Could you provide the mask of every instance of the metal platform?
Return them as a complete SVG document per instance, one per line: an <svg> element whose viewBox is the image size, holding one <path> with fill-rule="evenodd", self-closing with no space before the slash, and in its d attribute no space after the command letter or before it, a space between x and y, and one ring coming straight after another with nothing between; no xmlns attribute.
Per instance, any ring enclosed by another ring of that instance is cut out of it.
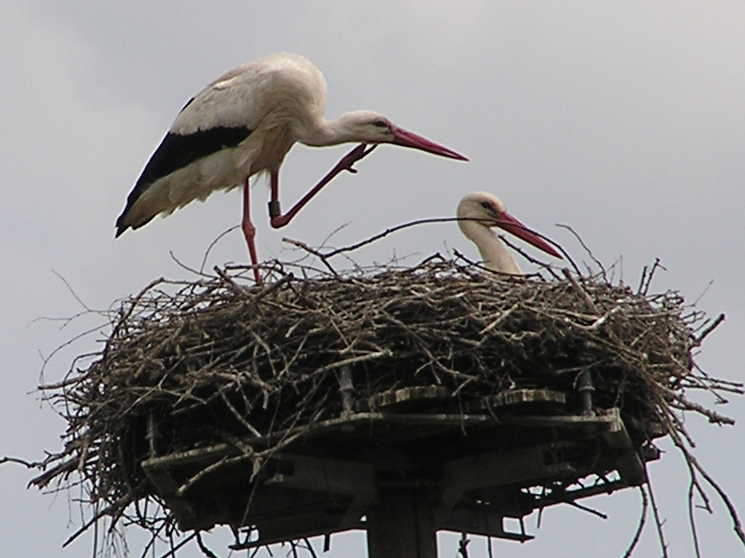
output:
<svg viewBox="0 0 745 558"><path fill-rule="evenodd" d="M432 547L436 530L448 530L521 541L533 538L523 530L517 532L505 530L505 518L522 518L540 508L645 483L644 461L658 458L658 454L633 443L617 409L581 415L559 413L563 395L543 390L517 390L469 408L463 415L426 412L428 406L448 395L440 389L417 389L417 391L384 394L358 408L369 409L355 413L349 408L342 417L299 428L179 453L151 457L141 464L155 491L171 509L182 530L208 529L220 523L247 530L233 548L243 548L353 529L367 529L371 557L402 555L413 544L422 555L435 557ZM261 467L254 465L257 455L261 456Z"/></svg>

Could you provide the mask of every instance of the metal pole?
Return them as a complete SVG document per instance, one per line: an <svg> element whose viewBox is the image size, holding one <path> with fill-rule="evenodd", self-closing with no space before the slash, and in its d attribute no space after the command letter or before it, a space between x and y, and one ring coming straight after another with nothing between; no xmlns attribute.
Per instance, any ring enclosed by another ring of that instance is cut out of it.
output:
<svg viewBox="0 0 745 558"><path fill-rule="evenodd" d="M427 500L426 491L416 488L380 489L376 503L368 508L367 517L368 558L437 558L437 545L433 506Z"/></svg>

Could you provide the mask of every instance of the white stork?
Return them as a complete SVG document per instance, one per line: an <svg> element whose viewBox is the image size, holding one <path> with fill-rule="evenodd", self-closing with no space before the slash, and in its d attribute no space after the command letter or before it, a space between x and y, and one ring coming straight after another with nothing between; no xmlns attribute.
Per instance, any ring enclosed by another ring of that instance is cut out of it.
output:
<svg viewBox="0 0 745 558"><path fill-rule="evenodd" d="M371 111L349 112L334 120L325 121L326 82L320 71L306 59L296 54L278 53L255 60L230 71L211 83L184 106L166 135L149 160L127 199L126 207L115 223L117 237L130 227L137 230L159 214L168 214L196 199L204 200L215 190L229 190L243 185L244 196L242 225L253 266L256 282L261 283L254 241L255 229L250 219L249 177L264 171L270 174L271 194L269 210L272 227L278 228L286 225L321 188L342 171L357 172L352 166L372 151L378 143L389 143L413 148L454 159L467 160L464 156L397 126L384 116ZM344 157L329 173L285 214L280 214L278 169L295 141L310 146L328 146L351 142L362 143Z"/></svg>
<svg viewBox="0 0 745 558"><path fill-rule="evenodd" d="M457 210L458 224L463 234L477 246L485 267L490 270L506 274L521 275L522 271L513 257L490 227L494 226L499 227L551 255L563 259L560 254L539 236L509 214L501 200L487 192L471 192L460 200Z"/></svg>

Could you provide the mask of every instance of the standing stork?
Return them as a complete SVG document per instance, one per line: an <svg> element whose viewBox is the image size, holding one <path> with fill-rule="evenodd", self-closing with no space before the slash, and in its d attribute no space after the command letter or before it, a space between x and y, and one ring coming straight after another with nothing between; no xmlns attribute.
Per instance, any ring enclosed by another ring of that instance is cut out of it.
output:
<svg viewBox="0 0 745 558"><path fill-rule="evenodd" d="M263 171L270 174L271 198L269 205L270 223L273 228L283 227L332 179L343 171L357 172L352 166L371 152L377 144L388 143L416 149L457 160L468 160L456 152L397 126L384 116L371 111L353 111L328 122L324 117L326 85L323 75L312 63L297 54L279 53L261 58L227 72L189 100L148 162L127 199L126 207L116 221L116 237L129 228L136 229L143 226L159 214L168 214L196 199L204 201L214 190L229 190L243 185L243 229L252 263L256 282L261 283L254 240L256 231L250 219L249 178ZM361 143L338 162L335 167L285 214L281 214L279 199L279 169L287 153L296 141L311 146L330 146L350 142Z"/></svg>
<svg viewBox="0 0 745 558"><path fill-rule="evenodd" d="M521 275L522 271L513 257L490 227L496 226L527 242L552 256L562 259L561 255L539 236L509 214L501 200L487 192L471 192L460 200L457 210L458 224L463 234L477 246L481 255L485 267L490 270L506 274Z"/></svg>

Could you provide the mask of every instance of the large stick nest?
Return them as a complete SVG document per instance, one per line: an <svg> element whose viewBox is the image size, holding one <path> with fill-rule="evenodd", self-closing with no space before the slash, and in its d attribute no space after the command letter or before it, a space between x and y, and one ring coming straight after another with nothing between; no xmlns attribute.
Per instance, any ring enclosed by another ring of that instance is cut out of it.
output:
<svg viewBox="0 0 745 558"><path fill-rule="evenodd" d="M148 457L147 415L156 416L163 453L182 451L249 436L264 436L282 429L297 428L342 415L338 375L344 365L351 367L357 402L400 387L437 385L449 389L451 411L509 388L548 388L570 394L569 409L578 412L575 385L579 372L590 370L595 385L594 405L601 408L619 407L637 442L664 433L687 437L675 410L686 409L701 413L714 422L730 421L684 398L685 389L727 390L732 385L715 380L697 369L691 355L712 326L702 313L686 305L677 291L647 295L648 280L636 292L627 286L611 284L603 277L517 278L494 275L477 266L433 258L416 267L296 278L280 267L262 288L249 286L245 269L180 283L157 280L138 295L122 302L105 345L84 369L71 371L66 380L46 391L68 424L62 451L48 459L46 472L34 481L43 487L53 480L65 484L70 474L77 471L92 503L99 504L99 513L119 517L128 505L152 494L139 463Z"/></svg>

